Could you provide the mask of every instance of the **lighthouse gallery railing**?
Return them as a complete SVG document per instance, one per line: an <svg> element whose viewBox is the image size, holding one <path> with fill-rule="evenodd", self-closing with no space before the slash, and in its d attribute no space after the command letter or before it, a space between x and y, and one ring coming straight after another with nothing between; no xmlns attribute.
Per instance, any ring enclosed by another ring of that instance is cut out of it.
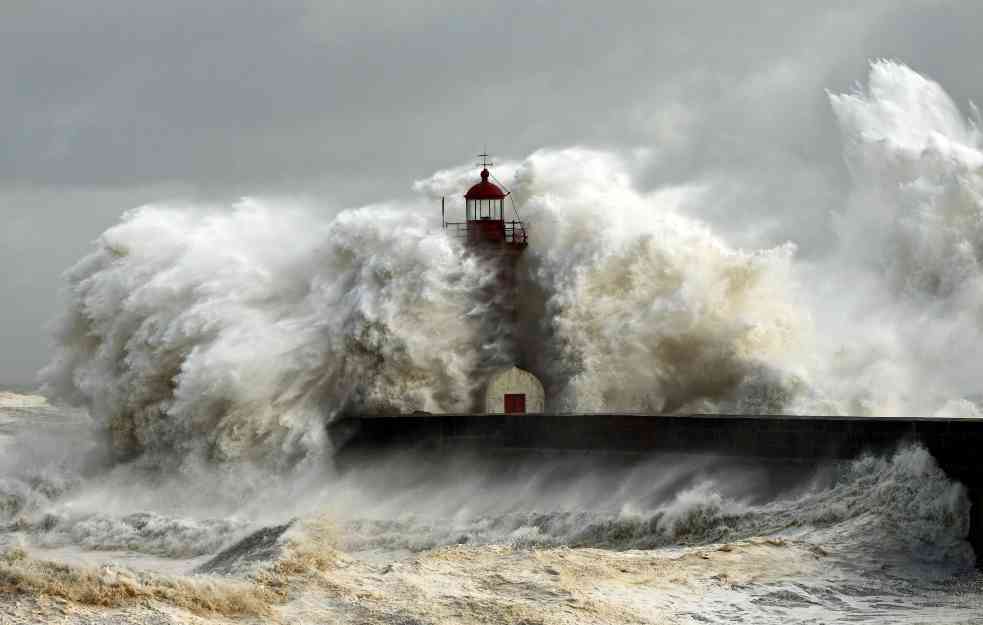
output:
<svg viewBox="0 0 983 625"><path fill-rule="evenodd" d="M452 236L464 242L470 241L474 242L485 240L487 228L482 221L471 221L467 222L444 222L444 229ZM527 244L527 234L522 221L503 221L504 229L504 242L512 244Z"/></svg>

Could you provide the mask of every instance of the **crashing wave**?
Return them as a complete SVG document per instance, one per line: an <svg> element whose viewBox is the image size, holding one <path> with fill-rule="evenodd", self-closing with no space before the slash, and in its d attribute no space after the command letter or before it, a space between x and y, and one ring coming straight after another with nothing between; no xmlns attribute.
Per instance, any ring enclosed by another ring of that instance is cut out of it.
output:
<svg viewBox="0 0 983 625"><path fill-rule="evenodd" d="M343 410L449 411L469 408L479 307L476 295L483 278L479 268L441 234L429 232L421 219L387 208L348 210L329 220L245 200L231 211L210 213L152 205L131 212L100 238L98 249L76 265L69 274L71 305L61 325L58 354L42 374L48 393L87 404L94 417L111 430L116 449L123 454L150 452L162 457L199 452L216 461L235 459L271 459L282 462L323 449L325 420Z"/></svg>
<svg viewBox="0 0 983 625"><path fill-rule="evenodd" d="M973 363L983 362L983 334L976 320L983 309L983 187L980 131L964 118L940 86L894 62L873 63L867 90L831 97L854 187L836 223L842 245L823 262L798 265L793 243L756 251L736 249L683 209L712 198L714 185L695 183L643 192L633 181L634 164L611 153L580 148L543 150L499 168L522 208L532 242L519 267L517 336L514 344L488 320L494 273L442 233L413 206L368 206L327 216L247 199L228 210L150 205L127 213L69 273L69 307L59 327L57 354L42 374L47 394L82 404L110 431L118 455L147 455L167 464L193 455L208 462L259 461L286 467L326 449L324 422L341 412L471 411L487 355L522 361L545 380L549 410L736 411L890 415L978 413L972 394L978 387ZM436 173L415 187L431 196L462 194L473 172L459 168Z"/></svg>

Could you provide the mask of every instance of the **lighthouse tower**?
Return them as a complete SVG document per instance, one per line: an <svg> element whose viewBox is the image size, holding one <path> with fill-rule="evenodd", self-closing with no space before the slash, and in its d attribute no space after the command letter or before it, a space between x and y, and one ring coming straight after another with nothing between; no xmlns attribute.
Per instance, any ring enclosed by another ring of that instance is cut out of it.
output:
<svg viewBox="0 0 983 625"><path fill-rule="evenodd" d="M490 167L487 154L480 154L480 180L465 193L465 222L442 222L445 231L459 239L494 276L483 293L487 312L482 320L482 337L495 337L493 341L482 341L478 374L484 377L484 392L474 400L480 412L497 413L544 412L544 394L542 385L534 375L517 367L515 362L520 359L515 333L518 324L516 300L516 266L529 241L525 227L512 207L512 219L507 219L506 199L509 194L491 180Z"/></svg>

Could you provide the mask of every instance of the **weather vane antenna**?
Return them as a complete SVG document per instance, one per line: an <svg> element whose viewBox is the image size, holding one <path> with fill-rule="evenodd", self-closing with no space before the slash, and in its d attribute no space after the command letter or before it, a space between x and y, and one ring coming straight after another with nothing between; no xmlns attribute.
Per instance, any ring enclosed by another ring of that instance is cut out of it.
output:
<svg viewBox="0 0 983 625"><path fill-rule="evenodd" d="M481 163L478 165L486 169L495 164L487 159L489 159L489 155L486 150L485 152L476 156L481 159Z"/></svg>

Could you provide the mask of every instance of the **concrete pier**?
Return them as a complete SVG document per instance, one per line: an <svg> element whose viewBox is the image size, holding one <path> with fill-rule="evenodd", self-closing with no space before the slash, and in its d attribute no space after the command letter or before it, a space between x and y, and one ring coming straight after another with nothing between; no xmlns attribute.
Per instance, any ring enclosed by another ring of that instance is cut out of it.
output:
<svg viewBox="0 0 983 625"><path fill-rule="evenodd" d="M983 561L983 420L967 418L893 418L757 415L649 415L615 414L504 415L500 414L422 414L390 416L348 416L330 425L332 438L343 458L346 453L415 445L455 448L469 447L484 453L583 453L649 455L664 453L704 453L775 461L813 463L826 459L854 459L866 451L886 452L905 442L919 442L929 451L949 477L962 483L968 490L972 505L970 539L979 563Z"/></svg>

